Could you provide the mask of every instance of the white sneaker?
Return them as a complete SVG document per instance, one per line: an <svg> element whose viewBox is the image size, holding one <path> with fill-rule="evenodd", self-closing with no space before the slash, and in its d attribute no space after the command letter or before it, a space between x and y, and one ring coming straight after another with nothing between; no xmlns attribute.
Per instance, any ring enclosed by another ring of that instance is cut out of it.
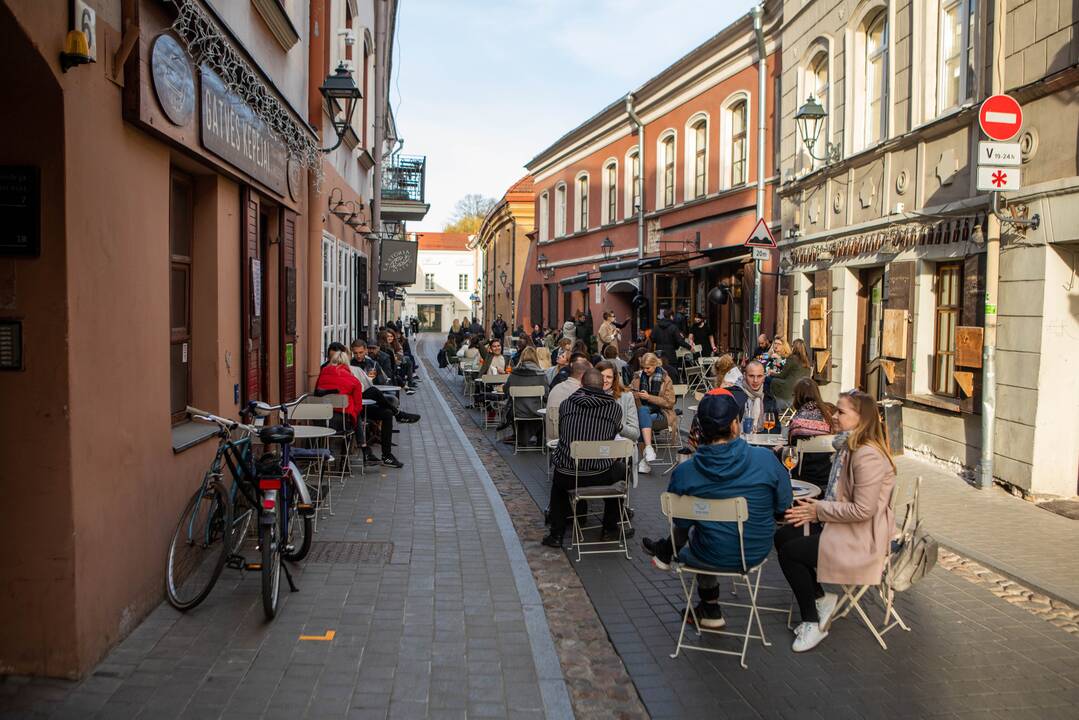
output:
<svg viewBox="0 0 1079 720"><path fill-rule="evenodd" d="M644 453L644 460L648 462L652 462L657 459L657 455L654 449L651 445L646 445Z"/></svg>
<svg viewBox="0 0 1079 720"><path fill-rule="evenodd" d="M638 473L643 474L648 474L651 472L651 468L647 460L642 459L638 465Z"/></svg>
<svg viewBox="0 0 1079 720"><path fill-rule="evenodd" d="M815 600L817 610L819 619L818 624L821 627L827 627L828 622L837 604L838 598L837 594L833 593L825 593L822 597Z"/></svg>
<svg viewBox="0 0 1079 720"><path fill-rule="evenodd" d="M792 650L795 652L804 652L815 648L829 633L821 630L819 624L815 622L802 622L795 630L796 637L792 644Z"/></svg>

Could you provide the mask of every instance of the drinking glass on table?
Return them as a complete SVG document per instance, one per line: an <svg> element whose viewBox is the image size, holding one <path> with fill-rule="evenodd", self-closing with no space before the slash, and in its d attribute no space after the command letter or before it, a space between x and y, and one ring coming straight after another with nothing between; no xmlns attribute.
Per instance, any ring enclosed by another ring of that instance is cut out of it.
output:
<svg viewBox="0 0 1079 720"><path fill-rule="evenodd" d="M771 412L766 412L763 417L762 425L766 432L770 432L775 427L776 421L775 413Z"/></svg>
<svg viewBox="0 0 1079 720"><path fill-rule="evenodd" d="M788 469L788 473L790 474L797 463L797 449L794 447L788 446L781 449L781 459L784 466Z"/></svg>

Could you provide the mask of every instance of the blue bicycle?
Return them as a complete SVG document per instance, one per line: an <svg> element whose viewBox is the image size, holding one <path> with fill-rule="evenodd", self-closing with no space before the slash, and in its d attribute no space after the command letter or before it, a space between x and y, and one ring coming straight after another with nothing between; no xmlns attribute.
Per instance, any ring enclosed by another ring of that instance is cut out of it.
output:
<svg viewBox="0 0 1079 720"><path fill-rule="evenodd" d="M281 424L259 426L220 417L193 407L186 408L194 420L217 424L219 443L215 457L180 518L169 546L166 574L166 590L170 604L181 610L193 609L207 597L226 565L240 570L260 571L264 612L268 620L275 617L279 603L280 575L283 570L292 590L296 590L288 570L281 560L300 561L309 553L312 536L313 506L301 473L291 459L291 445L295 434L288 423L288 411L307 398L306 394L292 402L275 406L253 401L241 415L244 420L280 412ZM257 521L259 561L249 562L239 553L253 521ZM252 448L254 437L267 449L256 459ZM224 476L226 469L232 477L231 487L226 487Z"/></svg>

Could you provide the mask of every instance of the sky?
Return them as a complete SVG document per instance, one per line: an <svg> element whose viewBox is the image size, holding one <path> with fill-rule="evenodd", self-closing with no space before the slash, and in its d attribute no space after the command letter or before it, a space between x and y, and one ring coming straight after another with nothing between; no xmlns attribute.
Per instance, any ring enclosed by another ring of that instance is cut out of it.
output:
<svg viewBox="0 0 1079 720"><path fill-rule="evenodd" d="M402 154L427 155L426 199L432 207L423 222L409 224L409 230L442 230L457 200L469 192L497 198L526 173L524 164L564 134L650 78L751 9L753 0L442 0L400 0L390 95L399 134L404 140Z"/></svg>

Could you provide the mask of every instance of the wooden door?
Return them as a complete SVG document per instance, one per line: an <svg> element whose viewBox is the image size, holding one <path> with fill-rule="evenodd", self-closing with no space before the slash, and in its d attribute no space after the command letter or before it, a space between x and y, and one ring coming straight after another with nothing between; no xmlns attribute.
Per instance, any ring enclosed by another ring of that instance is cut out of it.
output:
<svg viewBox="0 0 1079 720"><path fill-rule="evenodd" d="M861 366L858 374L860 388L875 398L879 398L883 390L883 372L880 365L882 353L884 296L885 292L884 277L884 268L870 268L862 272L862 284L859 296L861 302L863 291L865 307L864 323L859 332L861 340Z"/></svg>
<svg viewBox="0 0 1079 720"><path fill-rule="evenodd" d="M244 372L242 387L244 404L252 400L263 399L263 324L262 309L264 293L262 285L263 276L261 247L260 206L258 198L245 186L242 191L241 292L242 361Z"/></svg>
<svg viewBox="0 0 1079 720"><path fill-rule="evenodd" d="M297 214L291 210L283 209L280 225L281 229L279 264L279 330L280 398L282 402L290 401L296 397L296 370L295 366L296 348L297 299L296 256L296 230Z"/></svg>

